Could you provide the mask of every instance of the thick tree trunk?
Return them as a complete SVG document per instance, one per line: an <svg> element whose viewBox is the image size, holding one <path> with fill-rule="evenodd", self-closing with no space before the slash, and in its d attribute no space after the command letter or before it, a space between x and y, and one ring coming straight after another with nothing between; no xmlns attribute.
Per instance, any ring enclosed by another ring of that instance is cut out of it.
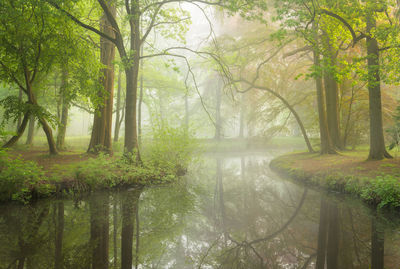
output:
<svg viewBox="0 0 400 269"><path fill-rule="evenodd" d="M125 142L124 140L125 154L127 155L136 154L136 162L141 163L140 151L139 151L137 131L137 93L140 53L140 49L141 45L139 23L140 13L138 0L132 0L131 3L131 34L131 51L133 52L132 59L132 64L125 69L126 77L126 96L125 119Z"/></svg>
<svg viewBox="0 0 400 269"><path fill-rule="evenodd" d="M324 75L325 97L326 105L326 109L328 128L330 137L334 146L338 149L342 149L343 147L341 142L340 131L340 122L339 111L338 107L339 93L338 84L334 76L331 71L325 70ZM330 40L327 36L326 47L328 56L326 62L331 68L335 67L337 63L335 53L330 43Z"/></svg>
<svg viewBox="0 0 400 269"><path fill-rule="evenodd" d="M62 83L60 91L61 110L60 121L60 125L58 128L58 130L56 144L58 150L64 150L65 148L65 139L68 120L69 104L66 92L67 90L67 86L68 74L66 70L64 69L62 73Z"/></svg>
<svg viewBox="0 0 400 269"><path fill-rule="evenodd" d="M367 41L368 75L369 108L370 126L370 148L368 160L380 160L385 158L392 158L392 156L386 151L383 132L382 108L381 99L380 74L379 51L377 40L371 37L371 33L376 27L376 20L370 12L367 16Z"/></svg>
<svg viewBox="0 0 400 269"><path fill-rule="evenodd" d="M7 148L11 147L17 143L17 142L23 134L25 130L28 123L30 117L30 113L28 111L24 116L22 121L17 131L17 133L15 136L11 137L11 139L3 145L3 148Z"/></svg>
<svg viewBox="0 0 400 269"><path fill-rule="evenodd" d="M96 110L93 123L91 139L89 145L88 152L98 153L100 151L104 151L112 153L112 116L113 104L114 82L114 68L113 63L115 56L115 45L110 41L102 37L100 38L101 63L106 66L103 70L102 84L104 88L104 92L99 92L99 95L103 102L102 106ZM103 32L111 36L115 36L113 28L104 13L100 23L100 27ZM115 6L109 6L115 18L116 11Z"/></svg>
<svg viewBox="0 0 400 269"><path fill-rule="evenodd" d="M28 133L26 143L26 145L28 145L32 146L33 144L34 137L35 125L35 120L36 120L34 115L31 115L29 119Z"/></svg>
<svg viewBox="0 0 400 269"><path fill-rule="evenodd" d="M18 117L17 124L17 133L18 131L18 130L20 127L22 123L22 119L20 114ZM22 100L23 92L21 88L19 90L18 99L21 104L22 102Z"/></svg>
<svg viewBox="0 0 400 269"><path fill-rule="evenodd" d="M56 145L58 150L65 150L65 140L67 125L68 121L69 105L65 99L63 101L61 114L61 118L60 125L58 129Z"/></svg>
<svg viewBox="0 0 400 269"><path fill-rule="evenodd" d="M49 151L50 155L56 155L58 154L52 131L46 120L42 118L39 118L39 121L42 126L42 128L46 135L47 140L49 147Z"/></svg>
<svg viewBox="0 0 400 269"><path fill-rule="evenodd" d="M120 125L121 99L121 93L122 89L121 84L122 86L121 79L121 69L119 69L118 76L118 87L117 91L116 110L116 114L114 132L114 142L118 142L119 139Z"/></svg>
<svg viewBox="0 0 400 269"><path fill-rule="evenodd" d="M335 154L336 152L332 144L329 133L326 114L324 101L324 97L322 80L320 74L316 74L315 80L316 82L317 97L318 109L319 122L320 132L320 137L321 147L320 154ZM314 21L313 27L315 33L315 37L316 43L313 52L314 61L314 65L317 70L321 70L318 36L318 27Z"/></svg>
<svg viewBox="0 0 400 269"><path fill-rule="evenodd" d="M140 76L140 90L138 104L138 143L140 147L142 144L142 111L143 97L144 91L143 93L144 88L142 87L144 87L143 82L144 84L143 73L143 60L141 60L140 63L140 71L141 69ZM141 46L141 55L143 55L143 46Z"/></svg>

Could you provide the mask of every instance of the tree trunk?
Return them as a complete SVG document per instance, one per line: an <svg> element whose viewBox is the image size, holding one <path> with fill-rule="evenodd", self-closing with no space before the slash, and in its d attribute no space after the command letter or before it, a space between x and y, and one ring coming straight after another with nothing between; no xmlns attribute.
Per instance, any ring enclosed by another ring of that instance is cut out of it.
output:
<svg viewBox="0 0 400 269"><path fill-rule="evenodd" d="M49 147L49 151L50 155L56 155L58 154L52 131L46 120L42 118L39 118L39 121L42 126L44 132L45 132L47 140Z"/></svg>
<svg viewBox="0 0 400 269"><path fill-rule="evenodd" d="M324 100L323 86L321 76L320 74L316 74L315 80L316 82L317 97L318 109L319 122L320 132L320 137L321 147L320 154L332 154L336 153L331 141L329 134L326 114ZM314 21L313 26L316 44L313 50L314 65L317 72L321 69L319 49L318 34L318 27Z"/></svg>
<svg viewBox="0 0 400 269"><path fill-rule="evenodd" d="M369 103L370 131L370 148L368 160L380 160L385 158L392 158L392 156L386 151L383 132L382 108L381 99L380 76L379 51L377 39L371 37L371 33L376 27L376 21L372 13L367 13L367 43L368 81Z"/></svg>
<svg viewBox="0 0 400 269"><path fill-rule="evenodd" d="M139 23L140 13L138 0L131 0L131 15L130 22L131 27L130 32L131 36L130 40L131 44L131 51L133 52L132 59L132 64L125 69L126 77L126 96L125 119L125 139L124 143L125 151L125 155L127 155L136 154L136 162L141 163L140 151L139 150L137 132L137 93L140 53L140 47L141 45Z"/></svg>
<svg viewBox="0 0 400 269"><path fill-rule="evenodd" d="M18 130L20 127L22 123L21 115L18 116L17 125L17 133L18 131ZM18 97L19 102L22 103L22 98L23 92L21 88L19 88L19 92Z"/></svg>
<svg viewBox="0 0 400 269"><path fill-rule="evenodd" d="M34 137L35 125L35 116L33 115L31 115L29 120L28 133L26 143L26 145L28 145L32 146L33 144Z"/></svg>
<svg viewBox="0 0 400 269"><path fill-rule="evenodd" d="M65 148L65 139L68 120L69 104L66 92L67 91L67 87L68 73L65 68L64 70L63 68L62 75L62 83L60 91L60 99L62 108L61 109L60 121L60 125L58 128L57 138L56 142L57 150L64 150Z"/></svg>
<svg viewBox="0 0 400 269"><path fill-rule="evenodd" d="M339 93L338 84L334 76L330 70L325 70L324 73L325 99L326 103L326 107L327 121L329 133L333 145L338 149L342 149L343 147L341 142L340 131L340 122L338 105ZM333 69L337 63L335 53L330 43L329 37L326 37L326 48L328 56L326 58L326 63L330 68L328 69Z"/></svg>
<svg viewBox="0 0 400 269"><path fill-rule="evenodd" d="M3 148L8 148L13 146L19 139L23 134L25 130L29 120L30 116L30 112L26 112L20 125L15 136L11 137L11 139L3 145Z"/></svg>
<svg viewBox="0 0 400 269"><path fill-rule="evenodd" d="M121 69L119 69L118 76L118 87L117 91L116 110L115 126L114 131L114 142L118 142L119 138L120 126L120 119L121 101L121 84L122 86L121 79Z"/></svg>
<svg viewBox="0 0 400 269"><path fill-rule="evenodd" d="M113 104L114 82L114 68L113 63L115 56L115 45L110 41L102 37L101 37L100 41L101 63L106 66L103 70L103 77L101 78L104 89L104 92L99 92L99 96L103 101L103 103L95 112L91 138L88 150L90 152L98 153L100 151L105 151L112 154L112 137L111 133L112 129L112 116ZM101 31L111 36L115 36L113 29L105 14L101 18L100 25ZM109 7L115 18L116 11L115 6L111 6Z"/></svg>
<svg viewBox="0 0 400 269"><path fill-rule="evenodd" d="M142 144L142 112L143 94L144 94L143 89L144 85L143 84L144 81L143 76L143 60L141 60L140 65L141 74L140 77L140 89L138 105L138 142L140 147ZM141 55L143 55L143 45L141 48Z"/></svg>

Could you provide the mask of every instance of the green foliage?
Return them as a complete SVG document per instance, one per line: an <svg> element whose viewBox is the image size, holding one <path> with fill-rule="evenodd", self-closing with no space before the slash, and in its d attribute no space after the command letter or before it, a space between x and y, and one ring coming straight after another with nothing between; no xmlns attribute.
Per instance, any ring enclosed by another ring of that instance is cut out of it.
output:
<svg viewBox="0 0 400 269"><path fill-rule="evenodd" d="M38 167L36 163L23 161L17 158L15 159L10 158L5 150L0 148L0 201L14 200L22 202L28 202L30 199L48 196L54 190L54 186L49 185L48 183L44 182L45 177L42 169Z"/></svg>
<svg viewBox="0 0 400 269"><path fill-rule="evenodd" d="M143 153L143 158L145 165L147 165L161 169L173 169L175 174L181 174L185 171L192 160L192 154L197 145L193 139L190 139L186 131L182 128L163 127L163 128L153 130L151 139L144 148Z"/></svg>
<svg viewBox="0 0 400 269"><path fill-rule="evenodd" d="M389 175L384 176L380 176L375 179L370 181L370 184L366 185L361 192L361 197L365 200L374 204L377 204L379 208L388 207L400 207L400 186L399 179L393 176Z"/></svg>
<svg viewBox="0 0 400 269"><path fill-rule="evenodd" d="M17 96L8 96L0 101L0 106L4 107L3 120L0 124L4 124L6 121L10 121L17 122L18 118L28 112L32 114L38 118L47 120L54 128L57 123L57 118L49 112L44 108L40 106L31 104L29 103L21 102Z"/></svg>

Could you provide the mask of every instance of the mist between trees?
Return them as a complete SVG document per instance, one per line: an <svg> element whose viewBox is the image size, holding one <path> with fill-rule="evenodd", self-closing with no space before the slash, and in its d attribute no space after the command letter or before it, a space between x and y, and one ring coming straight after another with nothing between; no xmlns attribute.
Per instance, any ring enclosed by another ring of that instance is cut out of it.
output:
<svg viewBox="0 0 400 269"><path fill-rule="evenodd" d="M393 158L385 146L397 147L398 141L398 115L396 111L398 95L399 69L399 7L396 1L305 1L301 0L251 1L205 0L129 1L107 0L90 1L48 0L30 1L3 1L0 6L0 76L1 134L4 149L22 144L42 146L46 140L51 155L70 149L99 153L122 152L136 164L142 164L141 150L167 128L181 129L190 138L220 140L237 138L262 143L275 136L301 136L308 151L330 155L368 143L370 160Z"/></svg>

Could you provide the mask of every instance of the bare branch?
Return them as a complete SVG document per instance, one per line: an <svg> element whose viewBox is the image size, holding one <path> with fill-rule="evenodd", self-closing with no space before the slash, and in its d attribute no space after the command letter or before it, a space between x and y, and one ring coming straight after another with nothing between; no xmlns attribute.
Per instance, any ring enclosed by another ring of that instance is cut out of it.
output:
<svg viewBox="0 0 400 269"><path fill-rule="evenodd" d="M147 29L145 33L141 39L140 42L143 43L146 39L149 34L153 28L155 23L156 18L162 6L163 5L159 5L154 12L152 16L150 24Z"/></svg>
<svg viewBox="0 0 400 269"><path fill-rule="evenodd" d="M286 58L297 54L298 53L312 50L313 47L309 45L310 46L305 46L284 54L283 57L284 58Z"/></svg>

